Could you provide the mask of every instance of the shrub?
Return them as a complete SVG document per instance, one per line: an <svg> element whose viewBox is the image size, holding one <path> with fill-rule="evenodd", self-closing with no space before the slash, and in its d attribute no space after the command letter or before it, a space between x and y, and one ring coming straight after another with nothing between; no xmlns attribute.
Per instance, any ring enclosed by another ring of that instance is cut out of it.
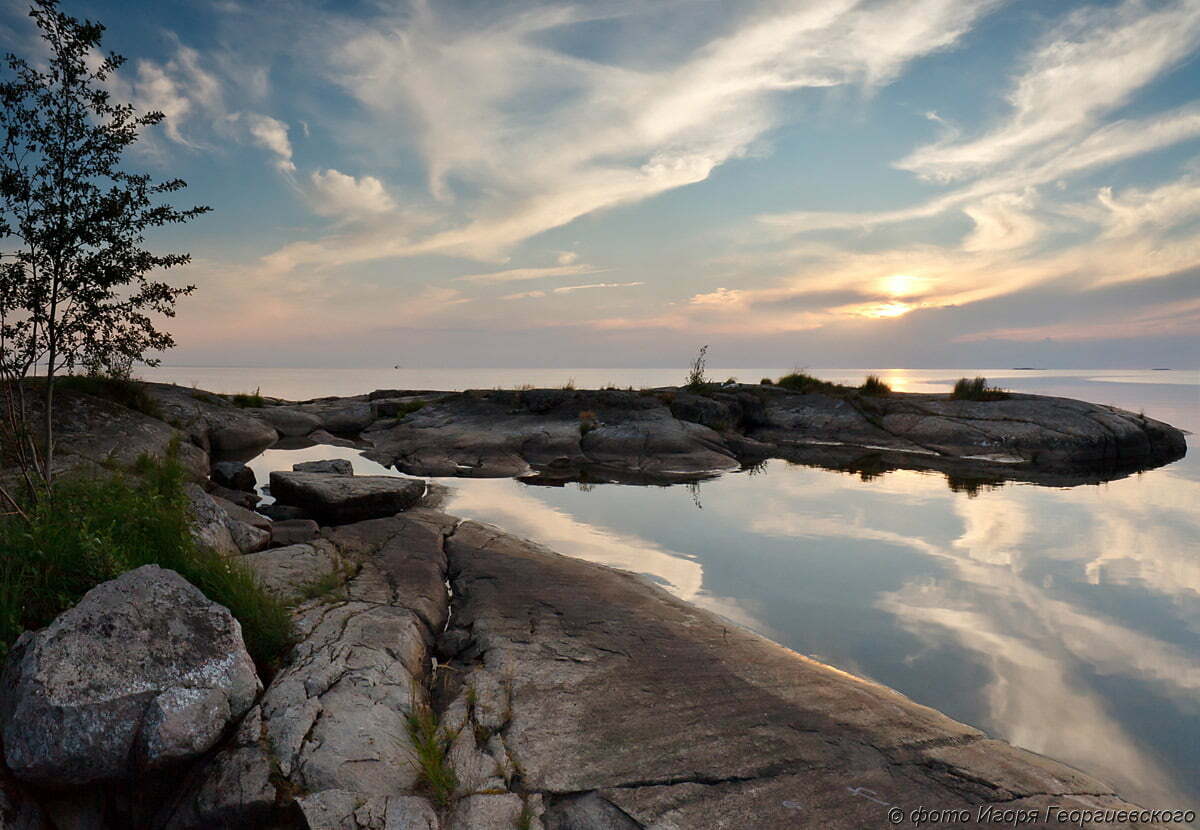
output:
<svg viewBox="0 0 1200 830"><path fill-rule="evenodd" d="M891 393L891 389L882 379L875 375L869 375L858 389L862 394L872 396L886 396Z"/></svg>
<svg viewBox="0 0 1200 830"><path fill-rule="evenodd" d="M999 388L987 386L986 377L977 377L970 379L964 377L959 379L955 384L951 398L958 400L988 401L1001 400L1010 397L1008 392Z"/></svg>
<svg viewBox="0 0 1200 830"><path fill-rule="evenodd" d="M166 461L139 460L136 477L115 472L88 478L63 478L51 497L43 496L27 506L28 522L13 516L0 517L0 547L5 553L0 570L0 655L4 654L22 630L42 627L81 598L92 587L142 565L155 564L178 572L211 600L228 608L241 624L248 651L264 675L270 676L294 641L289 608L262 589L251 572L237 562L196 546L190 533L190 504L185 492L183 468L173 454Z"/></svg>
<svg viewBox="0 0 1200 830"><path fill-rule="evenodd" d="M836 385L819 379L806 373L800 369L796 369L792 373L785 375L778 379L775 385L791 390L805 393L816 392L828 392L837 389Z"/></svg>
<svg viewBox="0 0 1200 830"><path fill-rule="evenodd" d="M69 375L58 378L56 384L60 390L68 390L104 399L153 417L162 419L163 415L157 401L147 393L144 384L136 380L115 375L101 374L90 374L86 375Z"/></svg>
<svg viewBox="0 0 1200 830"><path fill-rule="evenodd" d="M760 380L760 385L770 386L775 384L770 378L765 377Z"/></svg>
<svg viewBox="0 0 1200 830"><path fill-rule="evenodd" d="M237 393L228 397L235 406L243 408L260 408L264 406L264 399L260 392L260 387L253 393Z"/></svg>

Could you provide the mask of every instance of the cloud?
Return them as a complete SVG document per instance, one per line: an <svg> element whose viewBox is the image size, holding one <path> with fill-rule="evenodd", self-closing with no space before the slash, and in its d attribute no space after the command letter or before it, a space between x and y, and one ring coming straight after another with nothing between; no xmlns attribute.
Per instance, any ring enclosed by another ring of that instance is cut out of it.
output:
<svg viewBox="0 0 1200 830"><path fill-rule="evenodd" d="M1178 64L1194 50L1200 30L1200 5L1193 0L1175 0L1150 11L1143 0L1126 0L1114 7L1087 7L1070 14L1029 58L1027 68L1016 80L1007 100L1013 111L1007 121L976 139L964 141L945 140L917 149L895 165L930 179L948 181L971 175L1032 153L1053 152L1090 129L1098 118L1128 102L1137 90Z"/></svg>
<svg viewBox="0 0 1200 830"><path fill-rule="evenodd" d="M334 168L321 171L314 171L311 175L311 200L314 211L322 215L349 218L356 218L388 213L396 209L396 205L379 179L371 176L356 177L342 173Z"/></svg>
<svg viewBox="0 0 1200 830"><path fill-rule="evenodd" d="M370 136L416 134L432 197L452 207L458 226L429 237L398 242L380 231L308 241L279 252L272 261L294 266L333 267L375 259L435 252L486 259L500 256L518 242L593 213L705 180L719 166L742 155L771 128L792 116L781 104L783 91L856 84L871 87L889 83L911 60L952 45L999 0L887 0L867 5L856 0L840 0L815 6L755 11L729 21L727 32L654 69L588 60L553 47L545 34L600 15L569 7L532 8L448 20L433 4L417 4L405 14L360 21L338 20L340 36L326 49L329 76L360 104L371 120ZM632 27L651 49L662 34L658 26Z"/></svg>
<svg viewBox="0 0 1200 830"><path fill-rule="evenodd" d="M558 294L565 294L581 290L621 288L642 286L645 282L635 281L634 282L614 283L595 283L560 287L553 289L553 293Z"/></svg>
<svg viewBox="0 0 1200 830"><path fill-rule="evenodd" d="M1027 191L1023 194L995 194L963 208L963 212L975 223L975 227L963 242L963 249L969 251L986 251L1009 250L1026 246L1038 238L1043 226L1028 213L1036 201L1032 191Z"/></svg>
<svg viewBox="0 0 1200 830"><path fill-rule="evenodd" d="M534 268L520 268L473 274L457 277L456 281L462 281L480 283L500 283L595 273L605 270L582 264L564 264L558 266Z"/></svg>
<svg viewBox="0 0 1200 830"><path fill-rule="evenodd" d="M291 173L297 170L292 160L293 152L288 134L289 129L287 124L270 116L251 112L240 112L230 118L244 127L253 143L271 152L275 157L275 165L281 172Z"/></svg>

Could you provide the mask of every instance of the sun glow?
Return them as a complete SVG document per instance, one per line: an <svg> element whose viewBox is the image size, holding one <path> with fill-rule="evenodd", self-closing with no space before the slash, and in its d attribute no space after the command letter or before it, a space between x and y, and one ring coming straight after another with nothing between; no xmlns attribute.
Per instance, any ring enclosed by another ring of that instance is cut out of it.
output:
<svg viewBox="0 0 1200 830"><path fill-rule="evenodd" d="M892 297L901 297L910 296L922 292L926 286L926 279L907 274L893 274L881 279L878 284L879 289L884 293Z"/></svg>
<svg viewBox="0 0 1200 830"><path fill-rule="evenodd" d="M866 316L881 318L892 318L901 316L912 310L913 306L903 302L894 301L892 302L879 304L868 307L865 311Z"/></svg>

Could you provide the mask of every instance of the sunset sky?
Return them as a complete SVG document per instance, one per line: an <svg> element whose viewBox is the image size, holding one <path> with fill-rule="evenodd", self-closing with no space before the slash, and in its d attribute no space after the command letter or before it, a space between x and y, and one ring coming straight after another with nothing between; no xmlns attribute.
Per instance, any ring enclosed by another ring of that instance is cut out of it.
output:
<svg viewBox="0 0 1200 830"><path fill-rule="evenodd" d="M167 362L196 365L363 366L666 366L682 364L705 342L716 366L1197 367L1200 354L1200 0L1097 2L941 0L741 2L655 0L552 4L529 2L64 1L64 11L107 24L106 46L128 56L116 92L169 118L142 142L130 164L189 181L186 200L213 206L213 213L156 237L157 246L192 251L194 262L174 277L198 285L169 326L180 343ZM35 57L39 47L20 2L3 0L0 48Z"/></svg>

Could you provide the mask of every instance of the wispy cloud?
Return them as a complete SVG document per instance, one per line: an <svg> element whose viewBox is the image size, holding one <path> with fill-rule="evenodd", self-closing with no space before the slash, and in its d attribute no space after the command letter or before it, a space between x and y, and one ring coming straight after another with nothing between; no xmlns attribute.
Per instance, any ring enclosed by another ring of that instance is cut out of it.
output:
<svg viewBox="0 0 1200 830"><path fill-rule="evenodd" d="M1200 3L1187 0L1157 4L1153 11L1144 0L1126 0L1114 7L1090 7L1074 11L1029 58L1026 70L1018 77L1007 99L1013 111L1006 121L976 139L943 141L918 149L896 164L930 179L953 180L972 175L1030 154L1055 154L1063 149L1062 145L1088 132L1101 117L1129 101L1135 92L1187 57L1194 49L1200 30Z"/></svg>
<svg viewBox="0 0 1200 830"><path fill-rule="evenodd" d="M555 266L531 268L519 268L465 275L455 280L478 283L501 283L530 280L595 273L606 270L583 264L568 264Z"/></svg>
<svg viewBox="0 0 1200 830"><path fill-rule="evenodd" d="M1000 0L889 0L874 3L840 0L806 7L759 9L732 21L726 33L691 51L682 60L652 70L587 60L548 45L546 33L596 15L568 5L485 15L474 26L443 19L434 5L418 3L403 14L340 26L345 35L328 50L330 76L360 103L380 133L409 131L416 123L431 196L451 205L465 221L432 237L399 243L380 231L302 243L280 253L273 262L322 267L436 251L492 259L522 240L595 212L705 180L717 167L738 156L787 116L778 95L789 90L859 84L873 87L891 81L912 59L951 46Z"/></svg>

